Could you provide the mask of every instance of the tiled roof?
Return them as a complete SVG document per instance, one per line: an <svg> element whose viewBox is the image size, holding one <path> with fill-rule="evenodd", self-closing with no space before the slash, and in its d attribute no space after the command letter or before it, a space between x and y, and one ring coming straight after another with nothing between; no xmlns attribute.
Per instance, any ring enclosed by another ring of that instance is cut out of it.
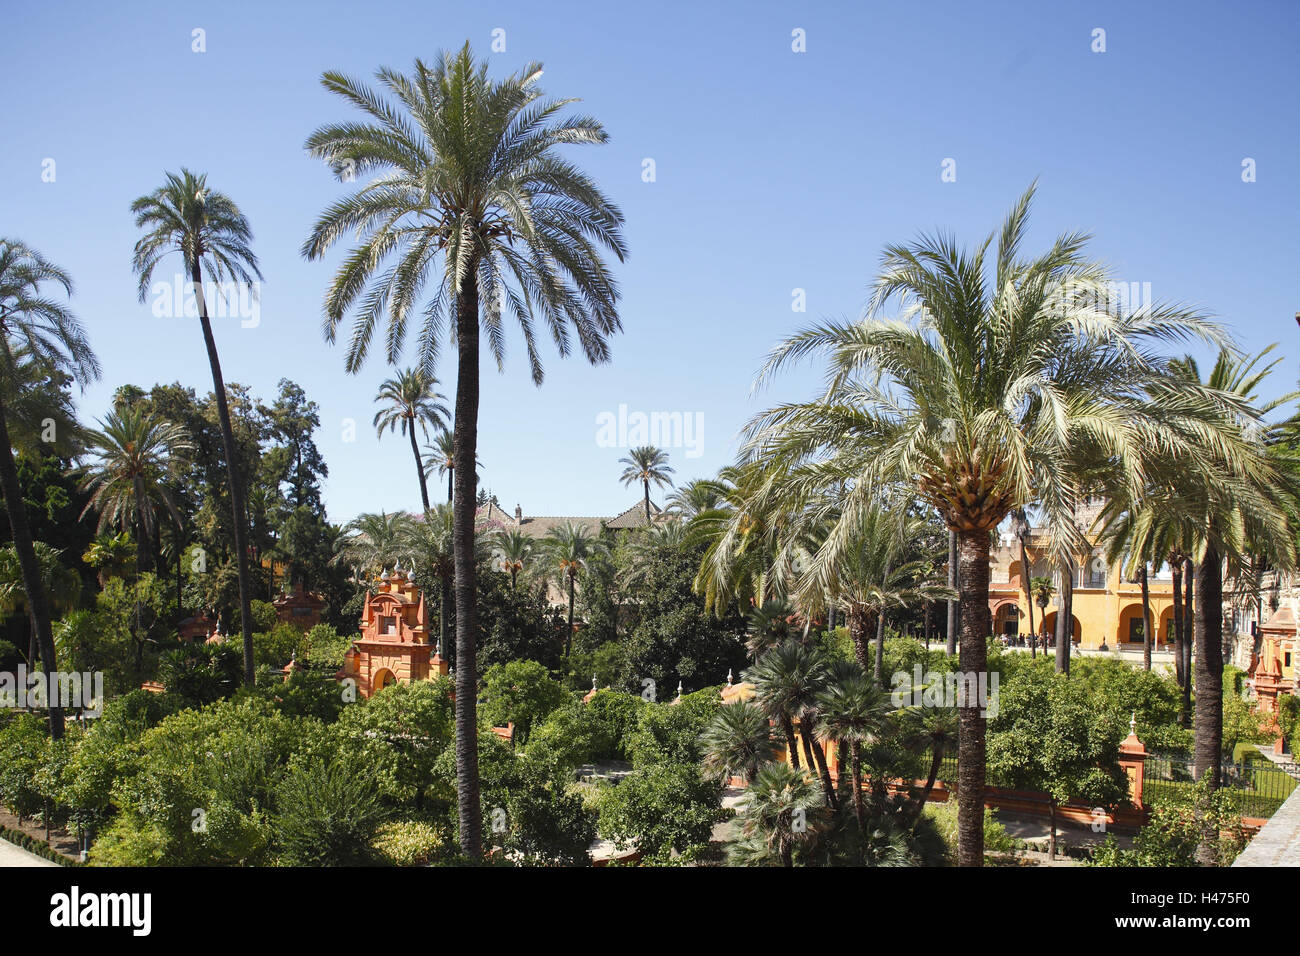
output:
<svg viewBox="0 0 1300 956"><path fill-rule="evenodd" d="M497 525L506 530L518 529L531 538L546 537L552 530L570 523L583 527L592 536L599 534L602 525L614 529L625 529L639 527L646 525L644 502L642 498L614 517L596 516L549 516L524 514L517 526L515 516L508 513L493 503L479 509L479 517L490 525ZM651 518L662 515L662 510L651 501Z"/></svg>

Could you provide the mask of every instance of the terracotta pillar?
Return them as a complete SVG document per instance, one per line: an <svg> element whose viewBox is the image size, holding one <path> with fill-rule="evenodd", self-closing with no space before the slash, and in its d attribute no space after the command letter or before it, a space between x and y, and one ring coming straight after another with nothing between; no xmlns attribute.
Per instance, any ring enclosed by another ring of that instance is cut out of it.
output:
<svg viewBox="0 0 1300 956"><path fill-rule="evenodd" d="M1119 746L1119 763L1129 780L1131 803L1140 809L1144 807L1143 789L1145 757L1147 753L1144 745L1136 735L1135 713L1130 720L1130 733Z"/></svg>

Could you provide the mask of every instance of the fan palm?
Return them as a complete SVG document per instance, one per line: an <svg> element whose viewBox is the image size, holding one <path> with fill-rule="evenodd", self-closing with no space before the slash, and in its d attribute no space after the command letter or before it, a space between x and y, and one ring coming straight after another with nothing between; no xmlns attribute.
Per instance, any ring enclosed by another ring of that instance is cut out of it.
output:
<svg viewBox="0 0 1300 956"><path fill-rule="evenodd" d="M878 737L884 728L890 708L887 696L871 680L864 669L858 668L857 672L831 680L819 695L817 731L820 736L838 743L847 743L849 748L854 812L860 832L866 832L866 811L863 795L862 746Z"/></svg>
<svg viewBox="0 0 1300 956"><path fill-rule="evenodd" d="M794 866L794 852L799 844L810 839L814 832L813 819L824 799L821 786L784 762L770 762L762 766L742 800L738 819L741 841L729 848L729 855L737 862L761 862L764 857L773 856L783 867Z"/></svg>
<svg viewBox="0 0 1300 956"><path fill-rule="evenodd" d="M784 598L773 598L750 610L748 619L746 647L752 661L758 661L769 651L795 637L795 626L790 622L795 613L794 607Z"/></svg>
<svg viewBox="0 0 1300 956"><path fill-rule="evenodd" d="M751 701L739 701L718 708L701 735L702 767L705 776L723 783L735 776L742 778L746 783L752 783L764 764L774 759L774 747L768 715L761 707Z"/></svg>
<svg viewBox="0 0 1300 956"><path fill-rule="evenodd" d="M800 765L794 736L796 726L804 748L805 757L820 777L828 807L835 807L834 790L824 752L815 742L812 729L818 719L818 700L830 677L826 657L816 649L795 641L787 641L767 652L748 672L748 676L755 686L755 698L768 714L781 725L790 748L791 760L795 768Z"/></svg>
<svg viewBox="0 0 1300 956"><path fill-rule="evenodd" d="M40 568L13 453L16 444L10 430L10 420L22 403L30 377L23 366L40 370L50 380L71 374L83 385L98 378L101 370L79 322L66 305L45 294L50 285L62 289L65 295L72 295L72 282L67 273L24 244L13 239L0 239L0 481L23 585L30 600L30 613L43 668L50 674L57 669L49 597L42 587ZM51 700L49 714L51 738L61 739L64 727L63 711Z"/></svg>
<svg viewBox="0 0 1300 956"><path fill-rule="evenodd" d="M136 406L123 406L111 411L101 423L101 429L88 433L95 460L85 467L83 489L91 494L82 515L93 510L99 513L97 534L114 527L123 531L133 528L136 538L138 572L151 572L154 568L150 545L157 522L157 506L161 505L178 525L182 521L166 482L176 477L178 457L187 454L193 447L184 429Z"/></svg>
<svg viewBox="0 0 1300 956"><path fill-rule="evenodd" d="M141 303L147 299L155 269L161 260L172 253L179 253L193 289L213 383L230 492L239 591L245 684L254 684L250 574L245 492L222 371L203 288L204 274L218 283L237 280L250 285L262 276L250 244L253 235L247 219L230 197L207 186L206 177L183 168L179 175L167 173L164 185L130 204L136 227L145 231L134 247L133 268L138 277L138 295Z"/></svg>
<svg viewBox="0 0 1300 956"><path fill-rule="evenodd" d="M587 175L557 153L562 146L605 143L607 132L592 117L559 117L572 100L546 100L537 84L542 68L536 62L499 81L491 80L468 46L429 65L417 60L410 76L385 68L376 74L387 95L335 71L324 74L322 85L362 111L367 120L323 126L309 137L307 150L326 161L343 180L374 173L372 180L324 210L302 252L314 260L347 234L362 236L337 272L325 299L325 336L333 342L346 313L356 311L345 364L350 373L360 368L382 314L389 316L385 345L389 362L398 361L409 321L432 283L418 337L420 366L433 368L443 334L450 330L458 353L455 417L457 666L456 725L459 831L463 851L472 859L482 855L477 763L475 566L469 557L474 531L480 336L484 335L499 369L504 366L506 313L519 323L535 384L544 376L533 325L544 321L562 357L571 353L572 337L590 363L609 360L608 338L620 330L617 286L602 257L602 249L623 260L622 215Z"/></svg>
<svg viewBox="0 0 1300 956"><path fill-rule="evenodd" d="M655 483L657 487L671 486L672 482L671 475L674 469L669 466L667 453L653 446L642 446L631 449L628 456L620 459L619 463L626 466L620 477L622 484L627 486L640 482L644 490L644 509L646 524L651 523L650 496L650 483Z"/></svg>
<svg viewBox="0 0 1300 956"><path fill-rule="evenodd" d="M427 512L430 507L425 470L421 459L415 433L417 428L425 435L430 424L441 433L445 433L449 411L442 403L443 396L436 391L437 379L418 368L401 370L395 378L386 379L381 385L374 400L382 406L374 417L373 424L380 438L385 431L399 432L408 437L416 465L423 508Z"/></svg>
<svg viewBox="0 0 1300 956"><path fill-rule="evenodd" d="M779 500L789 507L836 479L847 483L840 518L816 558L828 576L856 539L856 524L884 487L906 486L934 509L959 539L960 667L967 674L986 670L990 534L1013 509L1035 501L1048 529L1048 551L1054 559L1085 551L1086 541L1067 519L1083 492L1074 469L1076 444L1096 445L1137 486L1142 475L1141 455L1172 447L1163 419L1181 410L1179 390L1150 393L1145 386L1167 370L1151 345L1194 336L1218 342L1218 328L1198 313L1157 302L1125 315L1112 307L1106 268L1084 257L1085 235L1065 234L1036 259L1021 256L1034 187L1017 202L1000 229L969 253L945 235L925 236L910 244L888 246L864 316L859 322L829 322L800 332L774 350L759 378L759 385L790 364L817 353L829 354L830 373L824 393L814 401L777 406L750 423L746 454L767 461L774 474L757 505ZM960 709L959 856L962 865L982 864L986 727L978 705ZM894 301L902 307L899 319L883 318L883 309Z"/></svg>
<svg viewBox="0 0 1300 956"><path fill-rule="evenodd" d="M598 553L605 550L603 543L589 534L585 527L572 522L568 522L553 529L541 543L550 565L550 570L557 578L559 584L567 593L568 612L564 656L568 657L571 646L574 622L576 579L579 573L588 566L588 561Z"/></svg>

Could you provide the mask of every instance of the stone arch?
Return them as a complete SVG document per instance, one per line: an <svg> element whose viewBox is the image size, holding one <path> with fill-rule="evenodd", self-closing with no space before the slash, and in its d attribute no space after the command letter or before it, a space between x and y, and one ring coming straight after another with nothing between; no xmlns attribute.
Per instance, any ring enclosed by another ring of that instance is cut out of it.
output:
<svg viewBox="0 0 1300 956"><path fill-rule="evenodd" d="M1048 613L1043 621L1042 628L1050 640L1054 638L1057 618L1057 611L1053 610ZM1072 621L1072 641L1077 642L1081 641L1081 625L1077 616L1071 615Z"/></svg>

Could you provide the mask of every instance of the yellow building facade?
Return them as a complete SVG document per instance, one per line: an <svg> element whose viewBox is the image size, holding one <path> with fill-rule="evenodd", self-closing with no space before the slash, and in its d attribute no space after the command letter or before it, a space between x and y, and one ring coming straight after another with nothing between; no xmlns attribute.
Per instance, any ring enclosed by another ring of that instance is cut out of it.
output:
<svg viewBox="0 0 1300 956"><path fill-rule="evenodd" d="M1144 641L1141 584L1123 574L1122 562L1108 563L1100 547L1094 547L1076 558L1073 581L1073 640L1084 649L1140 647ZM1011 535L1003 535L991 555L989 603L995 636L1025 637L1029 634L1030 608L1021 561L1020 542ZM1173 639L1173 599L1172 576L1167 568L1148 571L1148 590L1156 637L1155 649L1170 647ZM1029 578L1042 577L1055 579L1045 559L1045 541L1040 534L1031 531L1026 548L1030 567ZM1035 602L1033 609L1034 633L1054 635L1060 598L1059 585L1044 610Z"/></svg>

